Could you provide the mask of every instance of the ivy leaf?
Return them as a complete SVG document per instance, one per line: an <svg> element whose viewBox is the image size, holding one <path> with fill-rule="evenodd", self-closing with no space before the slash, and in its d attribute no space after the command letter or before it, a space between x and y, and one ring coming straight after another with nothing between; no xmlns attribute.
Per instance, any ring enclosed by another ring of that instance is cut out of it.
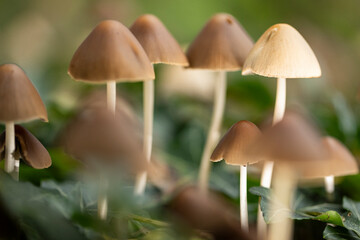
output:
<svg viewBox="0 0 360 240"><path fill-rule="evenodd" d="M335 227L328 225L325 229L323 233L323 238L329 240L360 240L360 237L356 235L353 231L345 229L346 228L340 227Z"/></svg>
<svg viewBox="0 0 360 240"><path fill-rule="evenodd" d="M343 200L343 208L349 211L343 215L344 219L344 226L348 229L354 231L359 237L360 235L360 203L358 202L356 202L346 197L344 197Z"/></svg>

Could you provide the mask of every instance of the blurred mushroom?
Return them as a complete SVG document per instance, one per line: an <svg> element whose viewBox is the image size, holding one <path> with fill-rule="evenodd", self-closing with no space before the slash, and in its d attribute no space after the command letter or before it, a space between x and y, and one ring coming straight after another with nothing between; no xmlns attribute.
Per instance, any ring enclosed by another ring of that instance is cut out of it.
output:
<svg viewBox="0 0 360 240"><path fill-rule="evenodd" d="M0 98L2 99L0 102L0 121L5 123L6 128L5 151L5 171L11 174L14 170L15 160L13 154L15 150L15 129L14 124L17 123L26 122L37 119L40 119L44 121L48 121L46 109L37 91L23 70L18 66L14 64L4 64L0 66ZM12 175L16 178L16 173Z"/></svg>
<svg viewBox="0 0 360 240"><path fill-rule="evenodd" d="M70 155L84 163L88 166L95 169L118 166L125 170L130 170L134 173L145 170L146 166L143 155L139 150L141 146L134 133L134 129L127 124L127 119L121 114L117 112L114 119L113 113L106 109L98 108L86 108L78 113L75 117L69 124L66 129L63 139L63 145L66 152Z"/></svg>
<svg viewBox="0 0 360 240"><path fill-rule="evenodd" d="M188 61L180 46L175 39L170 33L159 19L153 15L147 14L139 17L133 24L130 29L130 30L138 40L144 49L152 64L161 63L182 66L188 66ZM143 89L144 123L143 148L147 161L150 161L151 157L153 136L153 125L154 103L154 81L144 81ZM147 172L139 173L135 186L135 193L141 195L145 191L147 178Z"/></svg>
<svg viewBox="0 0 360 240"><path fill-rule="evenodd" d="M214 16L209 20L189 47L187 52L187 56L190 64L189 68L209 70L216 72L213 113L207 138L201 161L199 173L199 185L201 190L206 193L207 189L210 167L210 156L213 149L220 136L220 130L226 99L226 71L237 71L241 69L245 60L253 45L253 42L241 25L234 17L228 14L221 13Z"/></svg>
<svg viewBox="0 0 360 240"><path fill-rule="evenodd" d="M211 235L211 239L220 240L249 240L253 238L238 228L238 221L231 212L229 208L217 195L210 193L206 196L200 192L200 191L197 187L189 186L180 190L173 198L168 205L168 210L179 223L187 229L198 230L202 231Z"/></svg>
<svg viewBox="0 0 360 240"><path fill-rule="evenodd" d="M239 121L231 127L228 131L219 142L211 156L211 161L216 162L224 159L227 164L240 166L240 217L242 230L248 232L249 230L248 221L247 198L247 164L252 164L258 162L247 155L248 147L262 134L256 125L248 121Z"/></svg>
<svg viewBox="0 0 360 240"><path fill-rule="evenodd" d="M303 178L313 179L314 178L325 178L325 188L327 193L331 197L335 189L334 184L334 177L338 176L342 176L356 174L359 172L358 166L357 162L355 158L347 148L339 141L332 137L328 136L322 138L323 143L328 151L328 156L327 161L325 161L322 167L317 169L311 167L304 175L303 173Z"/></svg>
<svg viewBox="0 0 360 240"><path fill-rule="evenodd" d="M293 196L297 183L297 179L306 174L314 169L321 169L324 165L325 161L328 156L327 151L316 128L304 118L297 114L293 113L289 113L284 116L283 120L264 130L262 135L258 140L254 142L250 148L249 153L253 158L260 158L269 161L275 161L275 171L273 189L274 194L272 198L274 202L271 208L274 212L277 204L286 209L290 209L293 201ZM293 224L291 219L287 215L286 211L279 211L275 216L271 225L269 236L269 240L286 240L291 239ZM265 232L258 232L258 239L265 239Z"/></svg>
<svg viewBox="0 0 360 240"><path fill-rule="evenodd" d="M15 125L15 150L13 154L15 161L14 177L17 181L19 177L19 162L21 158L25 163L33 168L38 169L42 169L47 168L51 166L51 158L48 152L45 147L41 144L35 136L34 136L27 130L23 127L19 125ZM6 132L4 131L0 136L0 149L1 159L3 159L5 155L5 146Z"/></svg>
<svg viewBox="0 0 360 240"><path fill-rule="evenodd" d="M107 86L107 107L114 115L116 106L116 82L124 82L128 81L133 82L137 81L155 79L153 68L144 50L140 44L130 31L118 21L110 20L106 20L97 25L76 51L71 61L68 72L71 77L76 80L92 83L101 83L106 82ZM107 211L99 209L100 217L106 220ZM106 209L106 202L103 202L104 205L99 207Z"/></svg>
<svg viewBox="0 0 360 240"><path fill-rule="evenodd" d="M287 24L276 24L269 28L258 40L249 54L245 62L242 74L245 75L252 73L263 76L277 78L277 89L275 106L273 118L273 125L281 121L285 113L286 101L286 78L312 78L321 76L321 70L317 59L309 45L299 32L291 26ZM261 186L270 188L273 168L273 162L265 162L264 165L261 180ZM261 231L266 227L265 223L262 219L259 207L258 222L258 230Z"/></svg>

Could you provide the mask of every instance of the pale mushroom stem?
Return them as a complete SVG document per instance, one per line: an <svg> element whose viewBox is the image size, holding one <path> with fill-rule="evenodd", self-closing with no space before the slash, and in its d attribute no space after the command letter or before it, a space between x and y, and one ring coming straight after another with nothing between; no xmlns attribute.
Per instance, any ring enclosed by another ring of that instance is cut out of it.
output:
<svg viewBox="0 0 360 240"><path fill-rule="evenodd" d="M143 143L143 150L147 161L150 162L151 158L152 149L153 133L153 124L154 102L154 80L150 80L148 81L144 81L143 90L144 99L143 97L144 115L144 122ZM147 171L142 171L144 172L139 173L136 180L134 191L135 195L142 195L145 191L147 180Z"/></svg>
<svg viewBox="0 0 360 240"><path fill-rule="evenodd" d="M292 239L293 227L293 221L289 215L291 211L286 209L292 209L292 204L295 191L297 183L296 173L293 168L285 166L279 166L277 173L274 177L273 190L273 195L271 199L275 200L271 204L270 209L273 223L271 223L269 233L269 240L288 240Z"/></svg>
<svg viewBox="0 0 360 240"><path fill-rule="evenodd" d="M15 131L14 122L8 122L5 124L6 130L5 149L5 155L6 153L5 160L5 165L4 167L6 172L12 174L13 170L14 172L14 168L15 160L13 154L15 150Z"/></svg>
<svg viewBox="0 0 360 240"><path fill-rule="evenodd" d="M277 86L276 99L272 125L274 125L283 119L285 111L286 103L286 78L277 78ZM263 187L270 188L274 163L271 161L265 161L262 172L260 185ZM257 226L257 235L259 239L264 239L265 235L266 237L267 226L263 218L260 206L260 203L258 207Z"/></svg>
<svg viewBox="0 0 360 240"><path fill-rule="evenodd" d="M248 220L248 216L247 197L247 165L241 165L240 168L240 219L241 227L243 231L247 232L249 231Z"/></svg>
<svg viewBox="0 0 360 240"><path fill-rule="evenodd" d="M14 170L12 174L12 175L14 179L14 180L19 181L19 175L20 161L19 159L15 159L14 164Z"/></svg>
<svg viewBox="0 0 360 240"><path fill-rule="evenodd" d="M219 139L220 135L220 129L226 101L226 72L220 71L215 73L216 75L214 93L214 104L211 122L206 142L204 150L202 155L199 173L198 185L201 192L206 193L208 188L208 181L210 169L210 159L211 153Z"/></svg>
<svg viewBox="0 0 360 240"><path fill-rule="evenodd" d="M333 194L335 189L334 182L334 177L332 174L331 176L327 176L324 178L325 182L325 187L326 191L330 198Z"/></svg>
<svg viewBox="0 0 360 240"><path fill-rule="evenodd" d="M100 173L99 185L98 204L98 215L100 219L105 220L106 220L107 216L108 208L107 193L106 195L108 183L106 178L103 175L103 173ZM107 109L113 113L115 118L116 100L116 81L108 81L107 84Z"/></svg>

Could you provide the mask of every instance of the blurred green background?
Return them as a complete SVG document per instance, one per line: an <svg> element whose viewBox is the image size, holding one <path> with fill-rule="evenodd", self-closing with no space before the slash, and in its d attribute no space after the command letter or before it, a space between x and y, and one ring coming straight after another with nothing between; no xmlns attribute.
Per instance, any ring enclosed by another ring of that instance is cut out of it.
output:
<svg viewBox="0 0 360 240"><path fill-rule="evenodd" d="M287 23L295 27L304 37L313 49L320 63L323 73L320 79L293 79L288 81L287 107L300 109L308 113L325 135L330 135L339 139L350 148L357 157L360 153L359 108L360 47L360 1L356 0L275 0L104 0L0 0L0 63L15 63L21 66L30 77L46 104L49 115L49 124L38 121L24 124L49 150L53 159L53 166L49 169L38 171L22 166L20 170L20 180L30 180L37 184L43 179L54 178L60 181L73 178L79 164L65 155L58 147L58 139L67 122L76 111L77 103L94 89L105 89L104 85L90 85L72 80L67 74L67 68L74 52L96 24L105 19L116 19L129 27L138 16L147 13L152 13L159 17L184 48L190 43L209 18L217 12L226 12L234 15L248 32L255 42L267 28L276 23ZM212 82L211 75L193 75L182 78L180 73L171 73L172 68L165 65L156 65L156 84L154 142L155 154L178 170L181 177L195 180L212 110ZM275 79L256 76L242 76L240 72L228 73L228 90L227 102L223 124L223 132L238 120L248 120L260 124L272 114L275 97L276 83ZM238 182L237 169L232 169L221 163L214 165L211 181L214 188L221 189L230 197L237 198L238 192ZM122 83L117 85L118 94L127 100L141 119L142 115L142 83ZM257 177L250 174L250 184L257 185ZM360 183L350 179L344 180L355 185ZM169 78L178 76L178 81L174 82ZM255 204L257 198L249 196Z"/></svg>

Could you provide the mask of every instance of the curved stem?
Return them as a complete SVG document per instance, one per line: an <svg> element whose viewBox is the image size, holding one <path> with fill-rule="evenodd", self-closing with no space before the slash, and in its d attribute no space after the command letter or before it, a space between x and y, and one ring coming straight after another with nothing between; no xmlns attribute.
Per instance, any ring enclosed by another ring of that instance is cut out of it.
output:
<svg viewBox="0 0 360 240"><path fill-rule="evenodd" d="M154 80L150 80L148 81L144 81L143 90L144 99L143 97L144 115L144 123L143 144L143 150L147 161L150 162L151 158L152 149L153 133L153 126L154 104ZM147 179L147 172L145 171L138 174L135 185L134 193L137 195L142 195L145 191Z"/></svg>
<svg viewBox="0 0 360 240"><path fill-rule="evenodd" d="M4 168L7 173L11 173L14 171L14 167L15 161L13 154L15 150L15 131L14 122L8 122L4 125L6 125L6 130L5 149L5 164Z"/></svg>
<svg viewBox="0 0 360 240"><path fill-rule="evenodd" d="M198 185L201 192L207 192L208 185L208 181L210 169L210 160L211 152L214 148L220 136L220 129L226 101L226 72L216 72L215 86L214 93L215 97L213 110L211 122L204 150L202 155L199 173Z"/></svg>
<svg viewBox="0 0 360 240"><path fill-rule="evenodd" d="M249 231L248 220L248 216L247 197L247 166L245 165L246 166L241 165L240 168L240 217L241 227L243 231L247 232Z"/></svg>
<svg viewBox="0 0 360 240"><path fill-rule="evenodd" d="M286 101L286 78L277 78L277 88L275 105L273 119L273 126L277 123L282 120L285 113ZM274 162L269 161L265 161L261 177L261 186L265 187L270 188ZM261 211L260 204L259 204L258 208L257 227L257 231L258 239L262 239L266 236L267 228L266 224L263 218Z"/></svg>

